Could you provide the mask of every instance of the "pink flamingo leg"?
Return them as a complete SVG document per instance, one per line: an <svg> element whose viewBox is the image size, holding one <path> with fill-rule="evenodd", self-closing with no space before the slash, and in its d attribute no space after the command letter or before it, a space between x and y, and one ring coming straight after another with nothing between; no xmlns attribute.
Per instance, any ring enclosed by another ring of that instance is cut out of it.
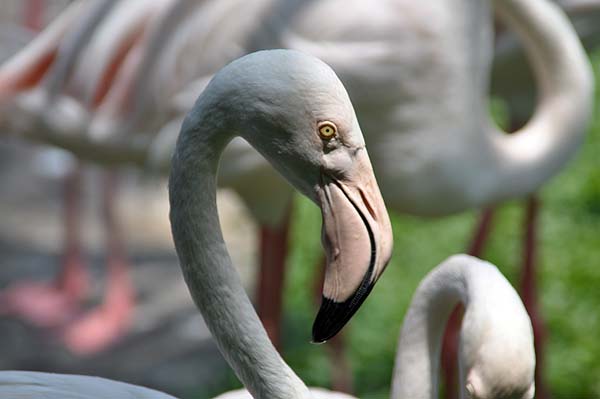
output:
<svg viewBox="0 0 600 399"><path fill-rule="evenodd" d="M129 273L122 239L114 206L115 201L116 177L114 173L106 173L104 185L103 207L106 224L108 252L107 257L107 267L108 271L105 295L103 303L67 327L63 333L63 339L67 347L74 353L81 355L91 355L107 348L117 342L126 332L129 328L134 307L134 291Z"/></svg>
<svg viewBox="0 0 600 399"><path fill-rule="evenodd" d="M88 289L88 277L82 255L79 226L81 210L81 169L78 164L64 179L65 233L65 240L61 272L56 281L48 283L44 282L22 282L10 287L0 294L0 313L14 315L38 327L55 327L63 324L73 319L78 311L79 304L83 299Z"/></svg>
<svg viewBox="0 0 600 399"><path fill-rule="evenodd" d="M347 355L346 354L346 337L344 333L340 332L332 339L327 344L329 349L331 370L332 371L331 380L332 380L331 389L334 391L352 394L354 393L354 383L351 366Z"/></svg>
<svg viewBox="0 0 600 399"><path fill-rule="evenodd" d="M459 335L460 327L464 311L464 307L459 304L452 313L447 324L442 349L442 356L441 360L446 399L457 399L458 395L458 380L457 359ZM491 231L494 213L494 208L488 208L482 211L481 215L471 241L468 247L467 253L473 256L481 257L488 239Z"/></svg>
<svg viewBox="0 0 600 399"><path fill-rule="evenodd" d="M546 399L550 398L549 391L543 379L544 353L544 347L547 334L544 321L539 308L536 279L537 249L537 231L536 226L539 213L540 201L534 194L528 198L526 206L522 272L521 281L521 295L526 309L531 319L533 328L536 357L535 384L536 382L536 398L541 399Z"/></svg>
<svg viewBox="0 0 600 399"><path fill-rule="evenodd" d="M468 248L467 253L472 256L481 257L486 243L487 243L491 230L494 213L494 207L484 209L481 213L480 218L476 229L470 244Z"/></svg>
<svg viewBox="0 0 600 399"><path fill-rule="evenodd" d="M290 212L288 211L281 226L274 227L268 226L260 226L260 266L257 299L257 305L258 313L265 328L272 342L277 349L281 349L281 326L283 295L283 290L285 279L285 262L288 250L288 235L290 220Z"/></svg>
<svg viewBox="0 0 600 399"><path fill-rule="evenodd" d="M82 211L81 207L82 191L82 166L78 163L65 179L65 244L63 266L61 273L58 280L58 285L65 293L68 296L74 300L79 301L83 300L89 289L89 277L86 271L81 242L80 222Z"/></svg>

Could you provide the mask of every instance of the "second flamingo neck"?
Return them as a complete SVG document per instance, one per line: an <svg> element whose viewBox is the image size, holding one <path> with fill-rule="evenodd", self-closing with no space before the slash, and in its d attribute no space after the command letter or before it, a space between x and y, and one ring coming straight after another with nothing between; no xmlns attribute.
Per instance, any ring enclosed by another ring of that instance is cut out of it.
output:
<svg viewBox="0 0 600 399"><path fill-rule="evenodd" d="M391 398L395 399L406 398L414 398L425 399L438 397L438 385L442 337L446 323L455 305L461 301L465 302L467 298L465 280L458 270L452 269L445 269L433 274L433 278L427 279L419 286L405 317L400 337L394 373Z"/></svg>

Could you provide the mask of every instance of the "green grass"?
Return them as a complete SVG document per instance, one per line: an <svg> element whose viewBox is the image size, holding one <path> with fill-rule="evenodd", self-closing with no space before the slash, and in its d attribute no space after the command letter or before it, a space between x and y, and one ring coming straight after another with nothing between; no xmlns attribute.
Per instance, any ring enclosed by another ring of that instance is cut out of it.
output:
<svg viewBox="0 0 600 399"><path fill-rule="evenodd" d="M600 398L600 116L596 113L593 125L579 154L560 175L547 184L541 193L543 203L540 224L539 286L543 311L548 327L546 377L555 398ZM426 220L395 214L391 214L395 238L395 251L391 264L369 298L345 330L358 396L366 399L387 398L398 331L409 300L420 279L434 266L451 254L464 251L477 217L474 212L435 220ZM314 300L314 282L317 274L316 265L322 253L320 245L320 217L318 209L306 199L297 198L294 211L292 241L294 245L289 259L285 301L284 357L308 385L328 386L330 373L325 346L309 345L312 321L316 311ZM484 257L496 264L514 284L519 274L523 209L517 201L501 206L496 215L493 234ZM600 53L593 58L598 73L600 65Z"/></svg>

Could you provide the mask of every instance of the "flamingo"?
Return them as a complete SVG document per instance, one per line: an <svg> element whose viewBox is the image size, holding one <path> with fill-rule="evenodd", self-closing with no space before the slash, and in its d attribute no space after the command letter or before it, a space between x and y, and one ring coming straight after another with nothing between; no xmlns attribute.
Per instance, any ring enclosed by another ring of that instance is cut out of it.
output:
<svg viewBox="0 0 600 399"><path fill-rule="evenodd" d="M526 64L526 58L514 36L502 28L497 34L494 53L494 64L491 82L491 92L505 100L509 111L509 129L516 130L525 125L533 112L535 104L533 80ZM541 204L540 198L532 193L525 203L525 226L523 237L523 249L522 274L520 288L525 306L529 313L534 326L538 365L539 369L537 375L538 396L542 398L549 397L546 387L541 380L542 372L541 367L544 363L543 354L547 333L544 320L539 309L536 279L538 258L537 243L537 222ZM587 50L597 47L600 36L597 22L600 17L600 2L593 0L564 0L556 2L572 21L579 37ZM470 246L470 253L476 256L481 256L487 236L491 228L494 206L484 211L476 234Z"/></svg>
<svg viewBox="0 0 600 399"><path fill-rule="evenodd" d="M100 24L115 5L113 0L105 0L94 3L79 2L72 5L36 40L29 45L42 60L31 68L19 71L23 58L16 57L16 63L9 64L4 94L21 91L36 83L37 87L24 96L30 114L37 118L36 112L52 113L56 108L48 111L55 103L64 104L65 98L61 95L68 85L78 93L76 108L72 102L59 109L59 120L63 127L87 123L88 109L106 119L111 100L124 102L122 82L116 79L127 72L127 64L135 63L135 54L120 54L129 42L143 40L143 23L157 17L168 2L154 2L155 8L144 9L142 1L131 7L117 7L115 11L121 16L127 10L126 17L136 16L137 20L109 20L108 24ZM84 268L78 235L78 222L80 171L76 169L67 179L65 192L66 212L66 246L62 272L55 283L19 283L1 293L3 313L16 313L39 325L54 326L72 322L64 329L63 338L72 351L82 354L94 353L116 341L126 330L132 309L133 291L127 272L127 263L113 203L116 187L116 176L110 172L104 179L103 211L107 234L107 252L108 278L104 304L73 321L77 312L77 304L84 296L87 286L87 275ZM81 61L88 59L90 50L95 54L93 66ZM124 70L117 74L113 69L125 62ZM113 43L106 38L107 34L119 36ZM99 130L91 119L91 129L94 134ZM113 80L117 80L110 91L107 85ZM86 46L94 33L98 33L90 45ZM22 80L18 76L20 71L26 75ZM107 41L118 46L106 46Z"/></svg>
<svg viewBox="0 0 600 399"><path fill-rule="evenodd" d="M540 82L540 105L528 126L508 137L494 127L487 115L487 86L491 52L491 2L461 2L419 5L417 9L413 3L384 2L378 7L367 7L360 2L350 3L334 0L286 7L284 3L263 2L248 4L234 1L201 3L181 0L178 4L187 10L161 27L169 32L155 48L165 51L147 76L143 90L137 90L133 97L147 99L149 109L190 109L190 101L220 63L255 48L278 46L295 48L317 55L333 66L347 86L367 133L366 139L373 153L373 165L380 179L384 195L395 210L423 216L440 216L489 205L533 192L565 164L580 144L591 109L592 80L590 67L569 23L556 7L543 0L528 1L520 0L493 2L498 15L522 36ZM281 225L291 193L289 186L275 174L240 141L236 141L222 166L220 183L231 185L242 194L259 220ZM166 135L174 139L176 130L167 128L156 146L114 138L99 140L84 136L75 138L58 130L46 131L27 131L29 138L51 141L96 161L146 164L151 152L159 168L167 168L170 151L165 149ZM248 173L259 174L278 195L272 195L269 190L255 190L254 180L245 177ZM253 18L267 27L266 33L246 23L236 25L229 22ZM323 15L336 15L336 24L315 24ZM196 57L211 60L205 67ZM207 14L216 22L209 27ZM359 53L360 63L353 56Z"/></svg>
<svg viewBox="0 0 600 399"><path fill-rule="evenodd" d="M234 135L241 135L260 151L293 186L321 207L323 218L323 242L328 262L323 294L331 301L321 308L313 327L313 340L319 342L335 335L355 310L353 303L360 305L387 264L392 250L391 226L371 168L361 131L348 96L333 70L316 58L291 50L271 50L250 54L229 64L214 77L184 121L174 156L169 186L172 232L183 273L191 293L224 356L254 398L352 398L344 394L325 395L323 391L311 393L273 347L246 294L228 255L221 233L216 208L216 173L221 152ZM454 256L445 261L427 276L416 291L400 335L392 397L435 398L437 393L437 377L443 322L457 302L464 301L467 307L461 342L463 394L472 397L505 397L532 398L534 393L534 355L531 324L516 292L493 265L467 256ZM168 395L123 383L91 377L25 372L0 372L0 393L13 395L36 392L50 398L74 394L82 398L98 396L99 391L113 397L172 398Z"/></svg>

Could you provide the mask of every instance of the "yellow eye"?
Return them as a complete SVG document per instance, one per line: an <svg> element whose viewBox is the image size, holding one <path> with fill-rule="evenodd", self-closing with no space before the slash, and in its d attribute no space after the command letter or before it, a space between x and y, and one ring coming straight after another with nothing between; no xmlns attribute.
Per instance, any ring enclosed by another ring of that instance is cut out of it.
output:
<svg viewBox="0 0 600 399"><path fill-rule="evenodd" d="M333 138L337 133L337 128L335 124L331 122L327 121L324 121L319 123L318 128L319 134L322 139L326 139L327 140Z"/></svg>

